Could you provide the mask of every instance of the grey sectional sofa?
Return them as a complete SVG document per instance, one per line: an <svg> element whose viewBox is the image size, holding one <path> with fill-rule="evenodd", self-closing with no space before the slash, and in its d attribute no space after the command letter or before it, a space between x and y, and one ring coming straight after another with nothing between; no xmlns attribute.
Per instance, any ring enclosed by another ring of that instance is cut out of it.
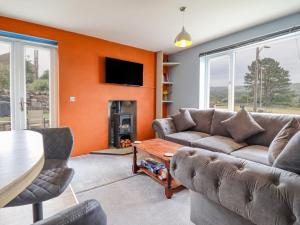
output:
<svg viewBox="0 0 300 225"><path fill-rule="evenodd" d="M250 114L265 131L251 137L242 143L238 143L233 140L221 122L232 116L234 113L215 110L208 110L188 109L196 125L189 131L177 132L174 124L171 118L158 119L153 122L153 127L160 138L179 143L186 146L178 151L173 157L171 165L171 173L178 181L191 190L191 220L198 225L254 225L300 225L300 176L295 173L272 167L268 161L268 147L282 127L291 120L293 116L257 113ZM300 120L299 116L295 117Z"/></svg>

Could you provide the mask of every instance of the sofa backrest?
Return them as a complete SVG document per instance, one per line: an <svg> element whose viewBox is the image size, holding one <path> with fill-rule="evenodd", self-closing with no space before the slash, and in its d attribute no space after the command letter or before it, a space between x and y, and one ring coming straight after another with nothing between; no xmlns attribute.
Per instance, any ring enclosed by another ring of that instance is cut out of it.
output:
<svg viewBox="0 0 300 225"><path fill-rule="evenodd" d="M246 143L250 145L258 145L269 146L277 134L287 122L289 122L294 116L300 122L300 116L294 115L279 114L265 113L250 113L255 120L261 127L265 129L265 131L253 136L246 140ZM232 137L223 125L222 125L221 121L225 120L235 114L235 112L230 112L218 110L215 110L212 121L211 130L211 135L219 135L228 137Z"/></svg>
<svg viewBox="0 0 300 225"><path fill-rule="evenodd" d="M279 114L263 113L251 113L252 116L255 120L261 127L265 129L265 131L251 137L247 140L245 141L249 144L254 145L254 144L259 145L269 146L275 137L285 124L288 123L294 116L299 122L300 120L300 116L296 115Z"/></svg>
<svg viewBox="0 0 300 225"><path fill-rule="evenodd" d="M197 125L190 130L195 131L207 133L209 134L210 133L212 118L214 113L214 109L210 109L204 110L192 108L181 108L180 111L186 109L189 111L192 118L196 124Z"/></svg>
<svg viewBox="0 0 300 225"><path fill-rule="evenodd" d="M275 114L267 113L251 113L251 114L255 120L265 131L253 136L246 140L246 143L252 145L258 145L269 146L274 138L284 125L288 122L294 117L300 122L300 116L296 115ZM235 112L231 112L219 110L210 109L206 110L195 109L191 108L187 108L191 114L193 119L197 125L193 128L191 130L208 133L212 135L219 135L227 137L232 137L223 125L222 125L221 121L225 120L235 114Z"/></svg>
<svg viewBox="0 0 300 225"><path fill-rule="evenodd" d="M232 137L226 129L221 122L229 118L236 113L232 112L218 110L215 110L214 113L212 120L210 132L211 135L219 135L227 137Z"/></svg>

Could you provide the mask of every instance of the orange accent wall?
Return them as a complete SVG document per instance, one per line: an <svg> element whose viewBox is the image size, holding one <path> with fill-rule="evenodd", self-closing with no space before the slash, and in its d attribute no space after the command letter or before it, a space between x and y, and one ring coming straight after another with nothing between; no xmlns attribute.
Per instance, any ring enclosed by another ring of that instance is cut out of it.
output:
<svg viewBox="0 0 300 225"><path fill-rule="evenodd" d="M88 153L93 150L104 149L108 147L108 100L137 100L137 139L141 140L153 138L154 134L151 127L152 122L155 117L155 72L156 54L152 52L104 40L62 30L4 17L0 17L0 29L3 30L40 37L58 41L59 69L59 122L60 126L70 126L73 132L75 143L74 145L73 156ZM140 87L132 87L108 84L104 84L104 57L107 56L142 63L144 66L144 86ZM76 96L76 102L72 103L69 102L69 96Z"/></svg>

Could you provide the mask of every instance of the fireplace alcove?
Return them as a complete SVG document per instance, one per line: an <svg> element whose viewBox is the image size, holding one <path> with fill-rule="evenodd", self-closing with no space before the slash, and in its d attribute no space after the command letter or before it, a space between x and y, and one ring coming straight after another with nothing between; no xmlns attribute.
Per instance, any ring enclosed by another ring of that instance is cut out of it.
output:
<svg viewBox="0 0 300 225"><path fill-rule="evenodd" d="M130 100L110 100L108 106L109 131L109 148L121 148L126 143L134 142L136 139L136 101Z"/></svg>

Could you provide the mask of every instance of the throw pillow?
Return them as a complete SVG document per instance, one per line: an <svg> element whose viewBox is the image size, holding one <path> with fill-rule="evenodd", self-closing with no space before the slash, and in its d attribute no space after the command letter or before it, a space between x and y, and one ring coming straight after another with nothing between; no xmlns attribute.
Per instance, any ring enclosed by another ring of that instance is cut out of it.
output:
<svg viewBox="0 0 300 225"><path fill-rule="evenodd" d="M188 110L183 110L178 113L172 116L171 116L175 125L176 130L180 132L183 131L188 130L190 128L194 127L196 124L193 120Z"/></svg>
<svg viewBox="0 0 300 225"><path fill-rule="evenodd" d="M279 154L274 163L273 166L279 168L300 174L300 147L299 149L300 143L300 131L298 131L290 140L285 147L281 153Z"/></svg>
<svg viewBox="0 0 300 225"><path fill-rule="evenodd" d="M270 164L273 164L275 160L282 151L294 134L298 132L300 130L300 126L298 121L294 118L293 118L282 128L271 143L269 147L268 154L268 159Z"/></svg>
<svg viewBox="0 0 300 225"><path fill-rule="evenodd" d="M195 131L207 133L209 134L210 133L211 125L212 118L214 113L214 109L202 109L186 108L182 108L178 111L188 110L193 120L196 124L196 126L191 129L194 131Z"/></svg>
<svg viewBox="0 0 300 225"><path fill-rule="evenodd" d="M264 131L264 129L252 118L251 114L246 111L245 109L241 109L240 111L231 117L221 122L222 126L223 124L227 130L233 138L234 140L238 142L242 142L246 139L253 135L257 134Z"/></svg>

